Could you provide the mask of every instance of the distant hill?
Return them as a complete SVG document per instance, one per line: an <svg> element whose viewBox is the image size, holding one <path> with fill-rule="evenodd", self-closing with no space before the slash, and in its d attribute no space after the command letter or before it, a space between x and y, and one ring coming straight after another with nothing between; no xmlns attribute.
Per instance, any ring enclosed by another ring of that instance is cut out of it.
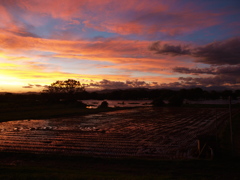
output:
<svg viewBox="0 0 240 180"><path fill-rule="evenodd" d="M117 91L139 91L137 90L151 91L151 89L145 88L129 88L125 89L105 89L103 90L91 91L94 92L101 94L110 93Z"/></svg>

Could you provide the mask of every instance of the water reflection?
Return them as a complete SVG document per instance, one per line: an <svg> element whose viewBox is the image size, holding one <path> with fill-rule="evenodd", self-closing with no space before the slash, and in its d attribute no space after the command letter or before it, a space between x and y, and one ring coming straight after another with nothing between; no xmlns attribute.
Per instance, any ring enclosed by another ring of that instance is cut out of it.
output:
<svg viewBox="0 0 240 180"><path fill-rule="evenodd" d="M25 151L51 153L89 154L95 156L132 156L168 158L186 158L193 157L196 146L196 135L212 132L216 131L216 125L219 126L227 119L228 109L214 109L176 108L159 108L147 107L135 109L123 110L83 116L77 116L69 118L58 118L42 120L28 120L4 122L0 123L0 149L6 151Z"/></svg>
<svg viewBox="0 0 240 180"><path fill-rule="evenodd" d="M121 100L104 100L107 101L109 107L140 107L145 106L143 107L152 106L151 102L153 101L151 100L123 100L125 101ZM83 103L87 104L87 108L93 109L91 108L96 108L104 101L102 100L82 100Z"/></svg>
<svg viewBox="0 0 240 180"><path fill-rule="evenodd" d="M49 120L20 120L18 121L14 121L4 122L0 123L0 127L1 131L20 131L25 130L42 129L47 129L45 128L49 127Z"/></svg>

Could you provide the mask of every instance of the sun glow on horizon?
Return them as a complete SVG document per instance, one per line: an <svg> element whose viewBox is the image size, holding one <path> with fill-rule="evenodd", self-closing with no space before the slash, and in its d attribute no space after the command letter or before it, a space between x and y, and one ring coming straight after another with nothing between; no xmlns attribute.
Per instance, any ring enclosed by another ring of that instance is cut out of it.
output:
<svg viewBox="0 0 240 180"><path fill-rule="evenodd" d="M239 56L240 40L240 27L238 22L240 15L240 1L232 0L220 0L209 3L208 1L201 2L201 7L198 1L182 0L175 2L160 0L152 0L150 4L148 0L123 0L119 1L111 0L98 0L94 1L88 0L61 0L41 1L37 0L25 1L11 0L0 4L0 91L17 91L40 91L42 87L58 80L74 79L88 86L92 84L92 88L111 88L144 87L148 88L175 87L188 88L192 87L235 88L240 88L239 72L240 68Z"/></svg>

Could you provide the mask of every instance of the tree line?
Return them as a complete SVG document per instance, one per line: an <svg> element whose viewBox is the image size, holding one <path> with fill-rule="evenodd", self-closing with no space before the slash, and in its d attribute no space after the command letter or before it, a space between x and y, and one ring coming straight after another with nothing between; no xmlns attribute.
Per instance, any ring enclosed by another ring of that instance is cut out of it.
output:
<svg viewBox="0 0 240 180"><path fill-rule="evenodd" d="M144 88L126 89L121 89L104 91L100 91L90 92L86 91L84 86L78 81L71 79L64 81L56 81L50 85L40 93L30 94L17 94L7 93L0 95L0 102L13 101L28 101L51 102L67 102L71 103L80 100L94 99L99 100L109 99L110 100L136 100L147 99L152 100L157 99L166 100L177 99L198 100L206 100L227 99L230 95L234 99L240 98L240 90L234 90L214 91L216 90L208 91L204 90L200 88L184 89L177 90L165 89L148 89Z"/></svg>

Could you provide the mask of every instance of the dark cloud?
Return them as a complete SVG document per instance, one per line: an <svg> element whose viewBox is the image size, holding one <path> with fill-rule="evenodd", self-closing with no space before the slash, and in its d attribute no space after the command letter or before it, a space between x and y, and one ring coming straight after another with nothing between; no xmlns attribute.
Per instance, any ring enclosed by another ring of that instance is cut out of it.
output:
<svg viewBox="0 0 240 180"><path fill-rule="evenodd" d="M126 82L116 81L112 81L104 79L102 81L94 83L90 83L89 87L95 88L93 87L95 87L103 89L122 89L139 88L158 88L159 86L159 84L155 82L151 83L148 83L144 81L135 80L129 81L131 80L124 81Z"/></svg>
<svg viewBox="0 0 240 180"><path fill-rule="evenodd" d="M233 38L226 40L213 42L204 46L200 46L195 48L190 48L189 46L179 45L172 45L166 44L160 45L162 44L158 41L159 42L154 42L149 48L149 50L154 51L158 54L170 55L174 56L187 55L191 56L195 58L195 62L199 62L207 64L216 65L235 65L240 64L240 37L235 37L237 38Z"/></svg>
<svg viewBox="0 0 240 180"><path fill-rule="evenodd" d="M149 86L149 84L144 81L134 80L136 81L126 81L126 84L129 86L134 88L135 87L142 87Z"/></svg>
<svg viewBox="0 0 240 180"><path fill-rule="evenodd" d="M48 86L44 86L37 84L29 84L26 86L22 86L22 88L32 88L36 87L39 88L46 87Z"/></svg>
<svg viewBox="0 0 240 180"><path fill-rule="evenodd" d="M96 87L102 89L124 89L139 88L158 89L164 89L162 88L171 89L175 89L188 88L195 87L196 85L196 83L192 83L192 85L191 86L190 82L181 83L181 82L163 83L160 84L156 82L150 82L148 83L144 81L140 81L136 80L130 81L121 82L117 81L112 81L104 79L105 80L99 81L101 82L92 83L89 85L87 89L91 90L95 90Z"/></svg>
<svg viewBox="0 0 240 180"><path fill-rule="evenodd" d="M102 81L94 83L90 83L91 88L92 87L96 87L104 89L123 89L129 87L123 82L116 81L112 81L104 79Z"/></svg>
<svg viewBox="0 0 240 180"><path fill-rule="evenodd" d="M172 70L176 72L184 74L203 75L211 75L208 77L196 77L198 78L192 77L180 77L179 80L183 85L190 86L215 87L213 86L223 86L232 88L233 87L240 87L240 65L230 65L226 66L215 66L207 68L195 68L177 67Z"/></svg>
<svg viewBox="0 0 240 180"><path fill-rule="evenodd" d="M174 70L173 71L178 73L187 74L216 74L216 70L213 68L190 68L192 69L185 67L176 67L172 69Z"/></svg>
<svg viewBox="0 0 240 180"><path fill-rule="evenodd" d="M240 76L240 65L237 65L233 66L227 66L219 67L217 68L217 72L220 74L230 74L228 75L232 74L233 75Z"/></svg>
<svg viewBox="0 0 240 180"><path fill-rule="evenodd" d="M189 55L191 53L189 48L188 47L188 46L177 45L161 44L161 43L159 40L158 42L154 42L153 44L149 46L149 50L151 51L155 51L158 54L170 55L174 56L185 55Z"/></svg>
<svg viewBox="0 0 240 180"><path fill-rule="evenodd" d="M33 88L35 86L31 84L28 84L28 86L22 86L22 88Z"/></svg>
<svg viewBox="0 0 240 180"><path fill-rule="evenodd" d="M182 84L179 82L174 82L172 83L163 83L156 86L158 88L166 88L173 89L178 88L176 89L183 88L184 88L183 84Z"/></svg>
<svg viewBox="0 0 240 180"><path fill-rule="evenodd" d="M181 67L177 67L173 68L173 71L176 72L186 74L196 74L194 75L203 74L220 75L225 75L240 76L240 65L229 65L227 66L215 66L207 68L193 68Z"/></svg>
<svg viewBox="0 0 240 180"><path fill-rule="evenodd" d="M190 86L207 87L220 86L232 88L233 87L240 87L240 78L236 76L222 75L218 75L220 76L208 77L200 77L196 78L192 77L180 77L179 80L181 83L182 84L186 86Z"/></svg>
<svg viewBox="0 0 240 180"><path fill-rule="evenodd" d="M196 57L197 58L196 61L199 62L207 64L221 65L225 65L228 64L233 65L240 64L240 39L238 36L237 38L233 38L223 41L217 41L206 45L201 47L196 48L192 50L192 56Z"/></svg>

